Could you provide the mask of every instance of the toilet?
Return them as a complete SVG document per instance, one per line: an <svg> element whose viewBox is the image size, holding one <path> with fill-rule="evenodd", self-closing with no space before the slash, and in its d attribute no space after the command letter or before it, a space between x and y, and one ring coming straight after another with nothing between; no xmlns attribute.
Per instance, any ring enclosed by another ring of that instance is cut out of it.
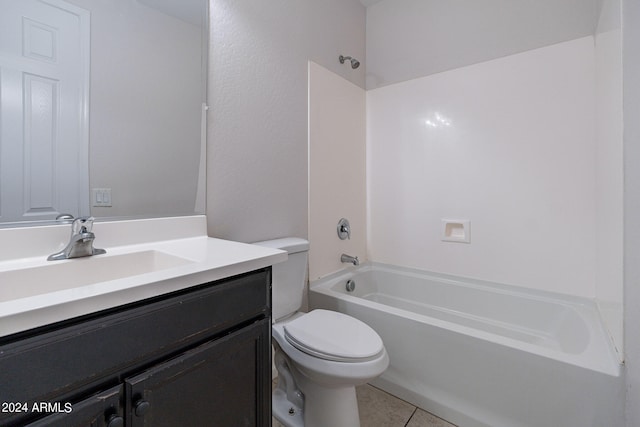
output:
<svg viewBox="0 0 640 427"><path fill-rule="evenodd" d="M274 350L274 362L279 378L272 400L273 416L286 427L360 427L355 386L366 383L382 374L388 366L389 360L381 338L372 328L355 318L338 312L318 309L305 313L300 312L305 288L309 242L298 238L285 238L254 243L259 245L288 251L288 261L273 266L272 289L272 342Z"/></svg>

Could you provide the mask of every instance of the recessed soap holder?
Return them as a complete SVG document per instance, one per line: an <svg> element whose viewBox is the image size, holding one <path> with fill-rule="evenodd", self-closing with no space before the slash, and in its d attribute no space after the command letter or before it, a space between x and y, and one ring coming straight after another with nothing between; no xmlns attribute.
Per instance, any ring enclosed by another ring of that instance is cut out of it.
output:
<svg viewBox="0 0 640 427"><path fill-rule="evenodd" d="M470 220L464 220L442 219L442 226L441 241L464 243L470 243Z"/></svg>

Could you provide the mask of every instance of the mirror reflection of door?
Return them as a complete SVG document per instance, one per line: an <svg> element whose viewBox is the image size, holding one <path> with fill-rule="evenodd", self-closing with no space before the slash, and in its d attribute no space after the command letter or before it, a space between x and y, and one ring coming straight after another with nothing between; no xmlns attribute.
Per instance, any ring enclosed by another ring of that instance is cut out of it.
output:
<svg viewBox="0 0 640 427"><path fill-rule="evenodd" d="M58 214L87 215L89 211L88 142L89 54L89 12L61 0L3 0L3 10L0 16L0 222L53 220Z"/></svg>

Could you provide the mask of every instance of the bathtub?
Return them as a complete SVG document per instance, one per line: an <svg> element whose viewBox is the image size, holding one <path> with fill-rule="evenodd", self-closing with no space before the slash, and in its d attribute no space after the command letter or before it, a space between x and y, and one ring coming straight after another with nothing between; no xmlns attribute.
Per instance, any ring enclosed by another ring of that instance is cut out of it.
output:
<svg viewBox="0 0 640 427"><path fill-rule="evenodd" d="M375 263L339 272L310 284L309 307L336 310L353 316L372 326L383 339L390 358L390 367L372 384L461 426L506 427L594 427L623 425L623 382L620 362L594 302L586 299ZM347 280L355 281L355 288L351 293L346 290Z"/></svg>

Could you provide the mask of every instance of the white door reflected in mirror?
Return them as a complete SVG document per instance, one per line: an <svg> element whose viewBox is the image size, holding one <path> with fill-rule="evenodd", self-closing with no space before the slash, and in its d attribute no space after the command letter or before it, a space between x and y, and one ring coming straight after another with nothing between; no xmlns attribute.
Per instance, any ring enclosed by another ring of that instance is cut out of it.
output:
<svg viewBox="0 0 640 427"><path fill-rule="evenodd" d="M88 185L88 122L89 42L90 24L88 11L61 0L6 0L0 17L0 153L0 221L5 222L50 220L63 212L79 216L89 214Z"/></svg>

